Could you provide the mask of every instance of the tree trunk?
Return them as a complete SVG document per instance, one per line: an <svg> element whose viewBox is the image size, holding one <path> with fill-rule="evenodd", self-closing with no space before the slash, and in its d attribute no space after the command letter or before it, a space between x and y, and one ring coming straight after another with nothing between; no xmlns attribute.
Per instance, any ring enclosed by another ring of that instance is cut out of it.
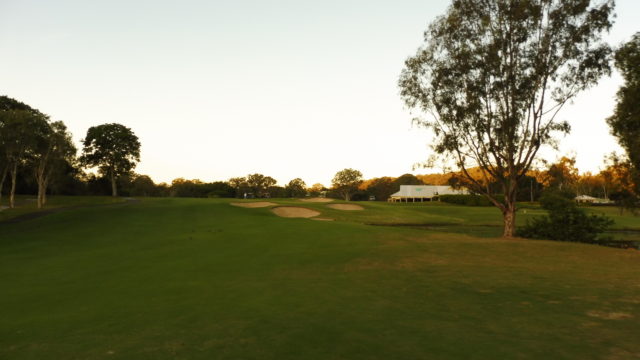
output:
<svg viewBox="0 0 640 360"><path fill-rule="evenodd" d="M111 176L112 190L112 195L113 197L117 197L118 196L117 193L116 179L115 175L112 170L111 172Z"/></svg>
<svg viewBox="0 0 640 360"><path fill-rule="evenodd" d="M44 179L43 185L42 200L42 204L43 206L46 205L47 199L47 191L49 179L48 177Z"/></svg>
<svg viewBox="0 0 640 360"><path fill-rule="evenodd" d="M508 238L513 238L515 235L516 225L516 209L517 187L517 180L512 178L509 182L505 192L504 207L502 208L503 216L504 228L503 233L503 237Z"/></svg>
<svg viewBox="0 0 640 360"><path fill-rule="evenodd" d="M40 209L44 206L43 201L44 181L42 176L39 172L39 174L37 174L37 184L38 188L37 199L37 208Z"/></svg>
<svg viewBox="0 0 640 360"><path fill-rule="evenodd" d="M15 193L17 174L17 170L18 164L16 161L11 170L11 180L12 180L10 192L9 197L9 204L10 208L15 208Z"/></svg>
<svg viewBox="0 0 640 360"><path fill-rule="evenodd" d="M504 228L503 233L503 237L507 238L511 238L515 236L515 225L516 215L515 206L508 206L503 213Z"/></svg>
<svg viewBox="0 0 640 360"><path fill-rule="evenodd" d="M1 204L3 186L6 178L7 172L8 174L9 165L7 164L0 175L0 202Z"/></svg>

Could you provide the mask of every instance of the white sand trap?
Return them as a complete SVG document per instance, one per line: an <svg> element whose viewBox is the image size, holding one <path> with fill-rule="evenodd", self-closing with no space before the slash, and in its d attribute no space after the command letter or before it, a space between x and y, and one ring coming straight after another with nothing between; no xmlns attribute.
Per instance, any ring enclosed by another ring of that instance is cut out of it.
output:
<svg viewBox="0 0 640 360"><path fill-rule="evenodd" d="M330 204L325 206L338 210L353 211L364 210L363 206L352 204Z"/></svg>
<svg viewBox="0 0 640 360"><path fill-rule="evenodd" d="M314 198L302 199L300 200L306 202L325 203L334 201L334 199L324 198L319 198L318 197Z"/></svg>
<svg viewBox="0 0 640 360"><path fill-rule="evenodd" d="M239 202L233 202L235 203L230 203L230 205L241 207L250 208L259 208L272 206L277 204L270 202L245 202L247 203Z"/></svg>
<svg viewBox="0 0 640 360"><path fill-rule="evenodd" d="M278 207L271 209L275 214L282 217L295 218L311 218L320 215L320 212L311 209L299 207L284 207L280 206L282 207Z"/></svg>

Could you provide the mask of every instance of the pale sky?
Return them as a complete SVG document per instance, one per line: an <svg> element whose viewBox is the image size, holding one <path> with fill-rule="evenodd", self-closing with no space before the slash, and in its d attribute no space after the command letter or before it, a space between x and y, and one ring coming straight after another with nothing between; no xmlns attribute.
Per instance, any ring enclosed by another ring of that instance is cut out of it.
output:
<svg viewBox="0 0 640 360"><path fill-rule="evenodd" d="M411 169L429 156L429 133L411 126L411 116L400 100L397 82L404 60L422 44L422 34L428 24L445 10L449 0L414 1L330 0L177 1L0 0L0 94L18 99L67 124L78 145L90 126L113 122L129 126L142 142L142 159L135 172L149 175L157 182L168 182L177 177L215 181L257 172L274 177L283 185L298 176L309 185L318 182L328 185L336 171L349 167L362 171L366 178L435 172L439 169ZM619 149L604 120L613 110L615 93L622 82L616 73L580 97L559 115L571 123L574 131L561 140L561 151L543 154L551 160L566 154L576 155L579 170L598 172L605 154ZM640 0L617 0L617 21L608 38L615 45L627 40L639 29Z"/></svg>

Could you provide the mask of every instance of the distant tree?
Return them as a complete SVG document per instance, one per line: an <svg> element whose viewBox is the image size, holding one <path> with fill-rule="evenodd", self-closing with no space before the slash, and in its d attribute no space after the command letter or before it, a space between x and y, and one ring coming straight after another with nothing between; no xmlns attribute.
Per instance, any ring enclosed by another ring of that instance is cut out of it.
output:
<svg viewBox="0 0 640 360"><path fill-rule="evenodd" d="M391 195L399 190L399 186L394 178L388 177L382 177L370 180L366 188L365 189L369 194L374 196L376 200L383 201L387 200Z"/></svg>
<svg viewBox="0 0 640 360"><path fill-rule="evenodd" d="M118 196L117 185L117 180L119 176L126 174L135 168L136 163L140 161L140 143L138 137L133 133L131 129L120 124L113 123L90 127L83 142L84 147L81 162L87 167L98 167L100 173L109 178L111 182L112 196Z"/></svg>
<svg viewBox="0 0 640 360"><path fill-rule="evenodd" d="M308 187L308 192L309 192L311 196L319 196L322 192L327 190L324 185L323 185L320 183L314 183L309 189Z"/></svg>
<svg viewBox="0 0 640 360"><path fill-rule="evenodd" d="M395 180L396 185L424 185L424 182L414 175L410 174L407 173L402 175Z"/></svg>
<svg viewBox="0 0 640 360"><path fill-rule="evenodd" d="M133 178L130 185L130 195L133 196L144 196L142 197L156 196L158 195L158 191L155 184L151 178L146 175L134 174Z"/></svg>
<svg viewBox="0 0 640 360"><path fill-rule="evenodd" d="M514 237L518 181L527 173L541 146L554 144L554 132L567 133L570 129L569 124L554 120L560 109L581 91L595 84L602 75L610 72L609 63L610 47L601 40L601 34L612 27L613 1L604 1L593 5L587 0L484 0L453 0L446 13L434 21L425 33L425 45L413 56L406 60L399 82L401 94L409 108L418 110L428 118L415 118L416 123L429 127L434 131L434 150L436 155L455 162L473 190L486 196L503 213L505 237ZM488 176L501 184L503 196L496 196L466 171L472 167L480 167Z"/></svg>
<svg viewBox="0 0 640 360"><path fill-rule="evenodd" d="M618 49L615 54L615 64L622 75L624 80L624 85L617 91L617 101L614 114L606 120L611 127L613 135L617 137L619 143L625 150L632 165L635 185L635 192L640 195L640 31L633 36L631 40Z"/></svg>
<svg viewBox="0 0 640 360"><path fill-rule="evenodd" d="M579 178L578 170L575 165L576 161L575 157L570 158L568 157L563 157L555 163L550 164L547 170L543 173L544 181L544 185L549 188L553 188L559 190L570 189L575 192L575 185Z"/></svg>
<svg viewBox="0 0 640 360"><path fill-rule="evenodd" d="M245 177L236 177L228 180L228 184L234 189L235 195L238 198L243 197L243 194L250 191Z"/></svg>
<svg viewBox="0 0 640 360"><path fill-rule="evenodd" d="M267 197L274 198L284 198L288 196L286 188L281 186L273 185L268 187L266 191Z"/></svg>
<svg viewBox="0 0 640 360"><path fill-rule="evenodd" d="M273 186L278 182L271 177L255 173L257 174L251 174L246 177L246 181L247 185L251 190L257 197L264 197L268 195L268 191L269 187Z"/></svg>
<svg viewBox="0 0 640 360"><path fill-rule="evenodd" d="M304 197L307 193L306 189L306 185L304 181L300 178L296 178L292 180L285 186L286 196L289 197Z"/></svg>
<svg viewBox="0 0 640 360"><path fill-rule="evenodd" d="M342 197L347 201L349 201L352 194L357 191L359 185L362 181L363 174L360 171L349 168L337 172L332 180L332 186L335 191Z"/></svg>

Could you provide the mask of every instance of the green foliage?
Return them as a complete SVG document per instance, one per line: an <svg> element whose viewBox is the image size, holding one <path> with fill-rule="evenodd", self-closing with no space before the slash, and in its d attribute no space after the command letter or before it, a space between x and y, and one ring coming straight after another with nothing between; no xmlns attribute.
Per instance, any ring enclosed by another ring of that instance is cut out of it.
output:
<svg viewBox="0 0 640 360"><path fill-rule="evenodd" d="M334 191L347 201L349 201L352 194L357 191L357 186L361 183L363 179L363 175L360 171L349 168L337 172L332 180L332 186Z"/></svg>
<svg viewBox="0 0 640 360"><path fill-rule="evenodd" d="M593 214L587 214L584 209L579 208L573 200L567 198L566 194L555 192L547 192L540 199L541 206L548 211L548 215L535 217L527 221L526 225L518 230L518 235L526 238L543 239L576 242L595 243L602 239L601 234L614 224L613 220L605 215Z"/></svg>
<svg viewBox="0 0 640 360"><path fill-rule="evenodd" d="M277 182L274 178L257 173L251 174L246 177L246 185L250 190L256 197L265 197L269 196L269 188L276 185Z"/></svg>
<svg viewBox="0 0 640 360"><path fill-rule="evenodd" d="M370 181L366 189L367 193L374 196L376 200L381 201L386 201L391 195L399 190L399 186L393 178L387 177L380 177L382 178L377 178Z"/></svg>
<svg viewBox="0 0 640 360"><path fill-rule="evenodd" d="M211 198L226 197L234 197L235 193L233 188L226 182L218 182L206 183L197 179L191 180L186 180L182 178L178 178L173 180L169 189L170 196L175 197L190 197L199 198L207 197Z"/></svg>
<svg viewBox="0 0 640 360"><path fill-rule="evenodd" d="M285 187L285 197L303 197L307 194L306 185L303 180L299 178L295 178L288 183Z"/></svg>
<svg viewBox="0 0 640 360"><path fill-rule="evenodd" d="M411 174L403 174L395 180L396 185L398 185L398 190L400 185L424 185L424 182L416 177L415 175Z"/></svg>
<svg viewBox="0 0 640 360"><path fill-rule="evenodd" d="M606 120L611 127L613 135L617 137L619 143L625 150L632 166L631 173L635 187L634 191L636 195L640 195L640 31L634 35L632 39L616 51L615 56L615 62L616 66L622 75L624 80L624 84L617 93L617 101L614 114Z"/></svg>
<svg viewBox="0 0 640 360"><path fill-rule="evenodd" d="M83 154L80 159L81 163L87 167L97 167L102 175L111 177L112 187L112 195L117 196L116 180L117 178L130 172L140 160L140 143L138 138L131 129L120 124L113 123L90 127L86 136L83 140Z"/></svg>
<svg viewBox="0 0 640 360"><path fill-rule="evenodd" d="M471 206L494 206L494 204L484 196L471 194L465 195L440 195L439 198L442 202L460 205Z"/></svg>

